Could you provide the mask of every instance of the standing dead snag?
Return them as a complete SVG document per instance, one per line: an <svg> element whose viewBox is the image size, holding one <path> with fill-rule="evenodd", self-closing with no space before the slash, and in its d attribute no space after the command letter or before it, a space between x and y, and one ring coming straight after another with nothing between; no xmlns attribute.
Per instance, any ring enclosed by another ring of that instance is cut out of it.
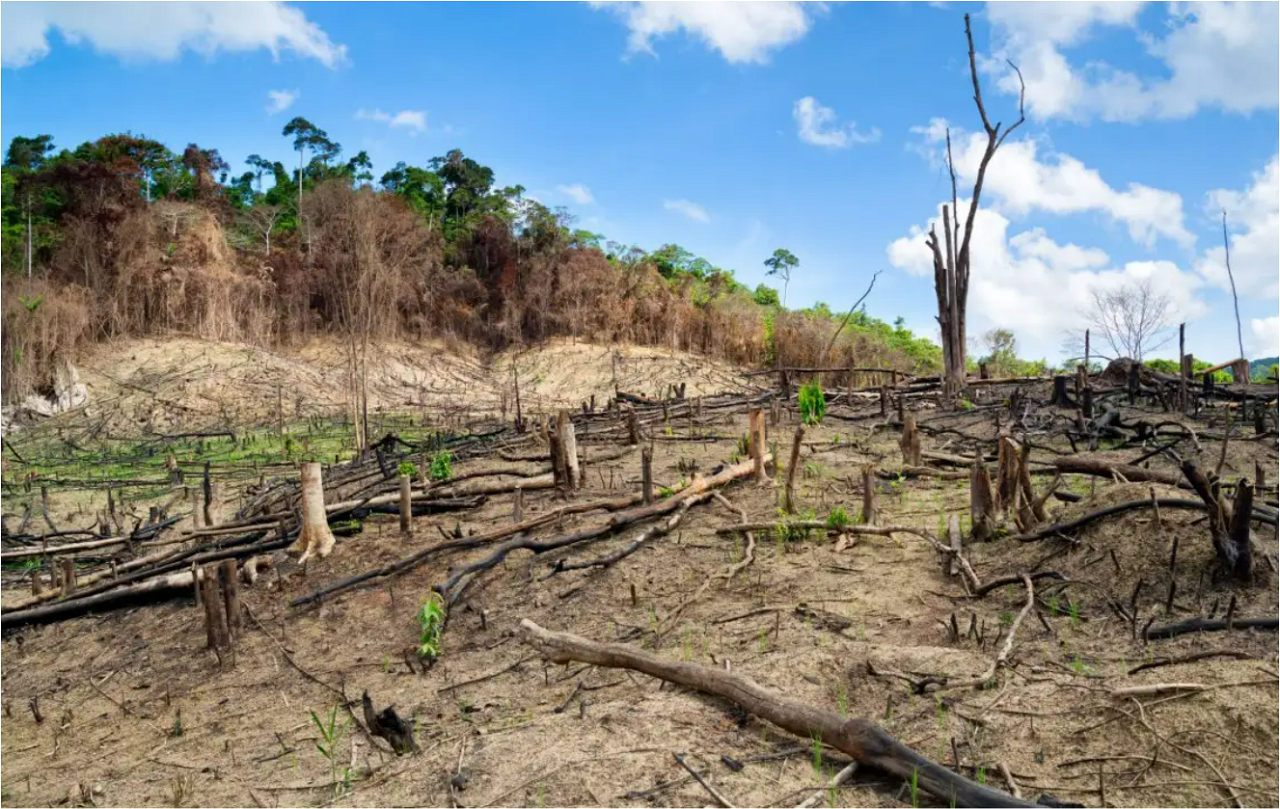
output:
<svg viewBox="0 0 1280 809"><path fill-rule="evenodd" d="M303 563L310 559L313 554L321 558L327 557L331 553L335 543L335 539L329 527L325 508L322 470L319 462L303 462L300 466L300 476L302 519L298 540L288 549L292 553L300 553L299 564Z"/></svg>
<svg viewBox="0 0 1280 809"><path fill-rule="evenodd" d="M412 477L407 474L401 474L399 478L399 524L401 533L407 536L412 533Z"/></svg>
<svg viewBox="0 0 1280 809"><path fill-rule="evenodd" d="M652 504L654 498L652 472L652 462L653 448L651 444L642 447L641 455L642 473L642 481L643 503L646 505Z"/></svg>
<svg viewBox="0 0 1280 809"><path fill-rule="evenodd" d="M960 229L955 167L952 159L949 129L947 135L947 160L952 186L951 206L944 205L942 213L945 249L938 239L935 228L931 227L925 241L932 252L944 367L943 382L943 398L946 403L953 404L964 388L966 365L966 310L970 271L970 248L975 219L988 166L1005 139L1024 122L1025 85L1018 67L1009 62L1020 81L1019 119L1011 126L1001 131L1001 123L992 125L983 104L969 15L965 14L965 27L974 98L987 138L987 144L979 164L962 233Z"/></svg>
<svg viewBox="0 0 1280 809"><path fill-rule="evenodd" d="M765 720L805 739L820 739L823 744L842 751L857 762L883 770L956 807L1028 807L1036 805L969 780L911 750L874 723L862 718L846 719L834 713L818 709L765 688L743 676L711 667L673 661L621 644L598 643L568 633L552 632L526 619L520 625L524 641L555 663L575 661L611 668L629 669L726 699Z"/></svg>

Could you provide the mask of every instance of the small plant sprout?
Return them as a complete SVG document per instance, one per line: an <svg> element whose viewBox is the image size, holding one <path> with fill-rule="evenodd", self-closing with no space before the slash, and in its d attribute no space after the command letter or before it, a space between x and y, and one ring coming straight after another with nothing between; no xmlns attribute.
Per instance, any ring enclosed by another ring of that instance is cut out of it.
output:
<svg viewBox="0 0 1280 809"><path fill-rule="evenodd" d="M349 718L339 723L337 718L339 706L334 704L323 719L314 711L309 712L321 738L315 742L316 748L329 763L335 799L342 796L349 790L352 774L350 769L341 765L337 756L337 746L350 722Z"/></svg>
<svg viewBox="0 0 1280 809"><path fill-rule="evenodd" d="M914 807L919 807L919 795L918 772L918 768L913 768L911 779L908 783L911 805Z"/></svg>
<svg viewBox="0 0 1280 809"><path fill-rule="evenodd" d="M798 403L804 425L816 425L821 423L825 414L825 398L820 384L815 380L801 386L798 398Z"/></svg>
<svg viewBox="0 0 1280 809"><path fill-rule="evenodd" d="M758 646L760 653L764 653L768 651L768 641L766 633L764 629L760 629L758 637Z"/></svg>
<svg viewBox="0 0 1280 809"><path fill-rule="evenodd" d="M1049 597L1048 602L1051 617L1059 617L1059 606L1058 595L1055 593Z"/></svg>
<svg viewBox="0 0 1280 809"><path fill-rule="evenodd" d="M848 514L844 508L840 506L836 506L830 512L826 520L826 524L829 529L842 530L852 523Z"/></svg>
<svg viewBox="0 0 1280 809"><path fill-rule="evenodd" d="M1077 655L1073 655L1070 666L1071 670L1078 675L1084 675L1088 673L1088 667L1082 659Z"/></svg>
<svg viewBox="0 0 1280 809"><path fill-rule="evenodd" d="M1081 621L1078 602L1074 600L1068 601L1068 608L1071 624L1073 628L1079 630Z"/></svg>
<svg viewBox="0 0 1280 809"><path fill-rule="evenodd" d="M811 755L813 768L816 774L822 775L823 767L823 745L820 734L815 732L811 738Z"/></svg>
<svg viewBox="0 0 1280 809"><path fill-rule="evenodd" d="M975 779L980 785L986 785L987 781L987 771L985 765L979 764L976 770Z"/></svg>
<svg viewBox="0 0 1280 809"><path fill-rule="evenodd" d="M936 702L936 715L937 725L939 729L945 728L947 723L947 708L945 703L940 698Z"/></svg>
<svg viewBox="0 0 1280 809"><path fill-rule="evenodd" d="M847 687L842 682L837 689L837 705L840 715L844 718L848 718L849 708L849 701Z"/></svg>
<svg viewBox="0 0 1280 809"><path fill-rule="evenodd" d="M1003 625L1007 626L1012 624L1014 620L1013 612L1005 611L999 615L999 622Z"/></svg>
<svg viewBox="0 0 1280 809"><path fill-rule="evenodd" d="M451 479L453 475L452 463L453 459L452 453L448 450L441 450L432 456L429 469L429 473L432 480L437 481L443 481Z"/></svg>
<svg viewBox="0 0 1280 809"><path fill-rule="evenodd" d="M441 653L441 638L447 613L443 600L439 593L433 591L423 603L416 617L419 628L419 644L416 651L419 657L425 660L432 661L438 658Z"/></svg>
<svg viewBox="0 0 1280 809"><path fill-rule="evenodd" d="M416 477L417 473L417 468L415 464L407 460L401 462L398 466L398 474L402 476L407 476L411 478Z"/></svg>

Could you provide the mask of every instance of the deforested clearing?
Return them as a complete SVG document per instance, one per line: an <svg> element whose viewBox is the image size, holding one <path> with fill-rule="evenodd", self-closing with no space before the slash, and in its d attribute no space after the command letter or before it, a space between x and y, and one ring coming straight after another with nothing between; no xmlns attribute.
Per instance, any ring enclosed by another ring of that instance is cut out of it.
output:
<svg viewBox="0 0 1280 809"><path fill-rule="evenodd" d="M390 5L346 8L341 4L3 4L5 87L5 148L1 245L0 806L771 806L1275 806L1280 800L1278 398L1274 356L1275 157L1255 154L1275 102L1244 79L1274 71L1275 4L1072 11L995 4L974 17L941 4ZM252 119L244 109L246 78L273 87ZM626 27L625 59L591 46ZM91 124L108 133L72 148L59 141ZM523 167L528 188L475 158ZM128 129L118 117L154 124L168 143ZM1156 59L1168 70L1143 77L1118 70ZM1073 74L1076 47L1110 27ZM1194 165L1168 157L1170 145L1201 153ZM1070 216L1071 243L1050 236Z"/></svg>

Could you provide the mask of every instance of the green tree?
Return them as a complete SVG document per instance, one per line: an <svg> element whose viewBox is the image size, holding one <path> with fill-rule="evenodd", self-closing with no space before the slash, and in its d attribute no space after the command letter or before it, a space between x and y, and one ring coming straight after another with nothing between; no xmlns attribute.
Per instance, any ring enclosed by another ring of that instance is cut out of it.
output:
<svg viewBox="0 0 1280 809"><path fill-rule="evenodd" d="M340 148L329 139L327 133L299 115L289 121L284 127L282 133L283 137L292 137L294 149L299 153L299 159L297 177L297 205L300 217L302 199L304 158L306 152L309 148L315 155L320 156L322 164Z"/></svg>
<svg viewBox="0 0 1280 809"><path fill-rule="evenodd" d="M765 266L769 268L766 274L770 276L777 276L783 279L782 307L785 307L788 287L793 271L800 265L796 256L786 249L778 248L769 258L764 261Z"/></svg>
<svg viewBox="0 0 1280 809"><path fill-rule="evenodd" d="M752 296L755 303L761 306L772 307L776 307L780 305L780 300L777 290L762 283L757 285Z"/></svg>

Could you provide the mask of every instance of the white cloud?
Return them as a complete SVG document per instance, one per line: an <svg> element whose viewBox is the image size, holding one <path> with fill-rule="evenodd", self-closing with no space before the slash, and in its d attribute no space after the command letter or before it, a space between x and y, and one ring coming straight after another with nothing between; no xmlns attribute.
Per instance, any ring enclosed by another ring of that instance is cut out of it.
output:
<svg viewBox="0 0 1280 809"><path fill-rule="evenodd" d="M623 19L630 31L628 52L655 54L652 40L681 30L698 37L732 63L763 63L767 60L769 52L797 41L806 34L811 24L812 9L821 7L794 2L592 2L594 7L611 11Z"/></svg>
<svg viewBox="0 0 1280 809"><path fill-rule="evenodd" d="M1007 140L990 163L983 191L997 198L1000 209L1011 215L1022 215L1034 211L1069 214L1097 211L1126 226L1132 239L1146 246L1153 246L1158 236L1167 238L1184 247L1192 246L1195 237L1185 228L1182 198L1179 194L1134 183L1121 190L1111 187L1097 172L1070 155L1052 152L1041 158L1036 141L1029 140ZM972 188L987 141L985 134L952 130L952 145L958 179L967 188ZM914 127L911 131L922 136L932 149L927 152L933 166L941 165L943 154L941 144L945 142L946 120L934 118L927 127Z"/></svg>
<svg viewBox="0 0 1280 809"><path fill-rule="evenodd" d="M1202 283L1196 273L1185 271L1168 261L1137 261L1114 267L1108 255L1102 250L1055 242L1039 228L1010 235L1010 221L991 208L978 209L971 244L972 262L969 303L970 333L975 335L995 326L1013 329L1028 356L1056 356L1064 331L1084 329L1093 290L1106 290L1147 278L1171 300L1170 323L1175 323L1204 314L1206 307L1195 295ZM925 242L926 228L915 226L908 235L888 245L889 263L913 275L932 277L932 254ZM932 221L941 235L940 205L938 215ZM960 201L961 215L967 214L968 200Z"/></svg>
<svg viewBox="0 0 1280 809"><path fill-rule="evenodd" d="M881 138L880 129L873 127L870 132L862 133L857 131L855 121L842 126L837 123L838 119L835 111L820 104L815 98L810 96L796 101L793 108L793 116L797 124L799 138L809 144L831 148L846 148L852 145L876 142Z"/></svg>
<svg viewBox="0 0 1280 809"><path fill-rule="evenodd" d="M667 200L663 202L664 209L678 213L693 221L704 223L709 223L710 217L706 210L701 206L688 200L682 199L677 200Z"/></svg>
<svg viewBox="0 0 1280 809"><path fill-rule="evenodd" d="M580 205L591 205L594 201L594 197L590 190L586 185L579 183L556 186L556 191L561 194L571 199L576 203Z"/></svg>
<svg viewBox="0 0 1280 809"><path fill-rule="evenodd" d="M1142 3L1102 2L1062 3L997 3L986 4L997 48L993 59L984 59L984 68L1000 76L999 88L1010 95L1018 92L1018 79L1008 71L1003 59L1009 58L1019 65L1025 79L1028 111L1037 118L1087 119L1095 116L1110 121L1186 118L1206 107L1241 113L1275 108L1280 97L1280 3L1175 3L1167 5L1163 39L1137 28ZM1163 64L1157 75L1141 76L1095 60L1074 67L1063 50L1083 43L1094 31L1109 27L1130 28L1149 56Z"/></svg>
<svg viewBox="0 0 1280 809"><path fill-rule="evenodd" d="M312 58L331 68L346 60L346 46L333 43L325 32L306 18L302 11L279 2L228 3L216 2L142 2L94 3L29 2L3 5L3 26L0 30L0 61L5 67L20 68L41 60L51 51L47 33L54 28L71 45L86 43L100 53L128 59L175 60L184 49L210 57L221 50L234 51L269 50L276 58L284 49L304 58Z"/></svg>
<svg viewBox="0 0 1280 809"><path fill-rule="evenodd" d="M1221 189L1209 192L1206 206L1215 221L1220 221L1221 211L1226 209L1231 237L1231 267L1239 294L1273 299L1280 295L1280 279L1277 270L1280 265L1280 155L1273 156L1262 171L1255 173L1252 184L1243 191ZM1227 274L1222 246L1218 245L1205 252L1197 264L1197 271L1207 280L1225 290L1230 291L1230 279Z"/></svg>
<svg viewBox="0 0 1280 809"><path fill-rule="evenodd" d="M1250 321L1250 337L1248 345L1253 356L1258 357L1276 356L1280 355L1280 317L1274 316L1263 319L1255 318Z"/></svg>
<svg viewBox="0 0 1280 809"><path fill-rule="evenodd" d="M270 90L267 94L269 101L266 110L268 114L275 114L288 109L300 96L300 91L296 90Z"/></svg>
<svg viewBox="0 0 1280 809"><path fill-rule="evenodd" d="M362 108L356 112L355 117L359 120L368 120L387 124L390 128L402 128L409 129L412 134L423 133L427 131L426 112L421 110L403 110L393 114L384 111L378 108L367 110Z"/></svg>

